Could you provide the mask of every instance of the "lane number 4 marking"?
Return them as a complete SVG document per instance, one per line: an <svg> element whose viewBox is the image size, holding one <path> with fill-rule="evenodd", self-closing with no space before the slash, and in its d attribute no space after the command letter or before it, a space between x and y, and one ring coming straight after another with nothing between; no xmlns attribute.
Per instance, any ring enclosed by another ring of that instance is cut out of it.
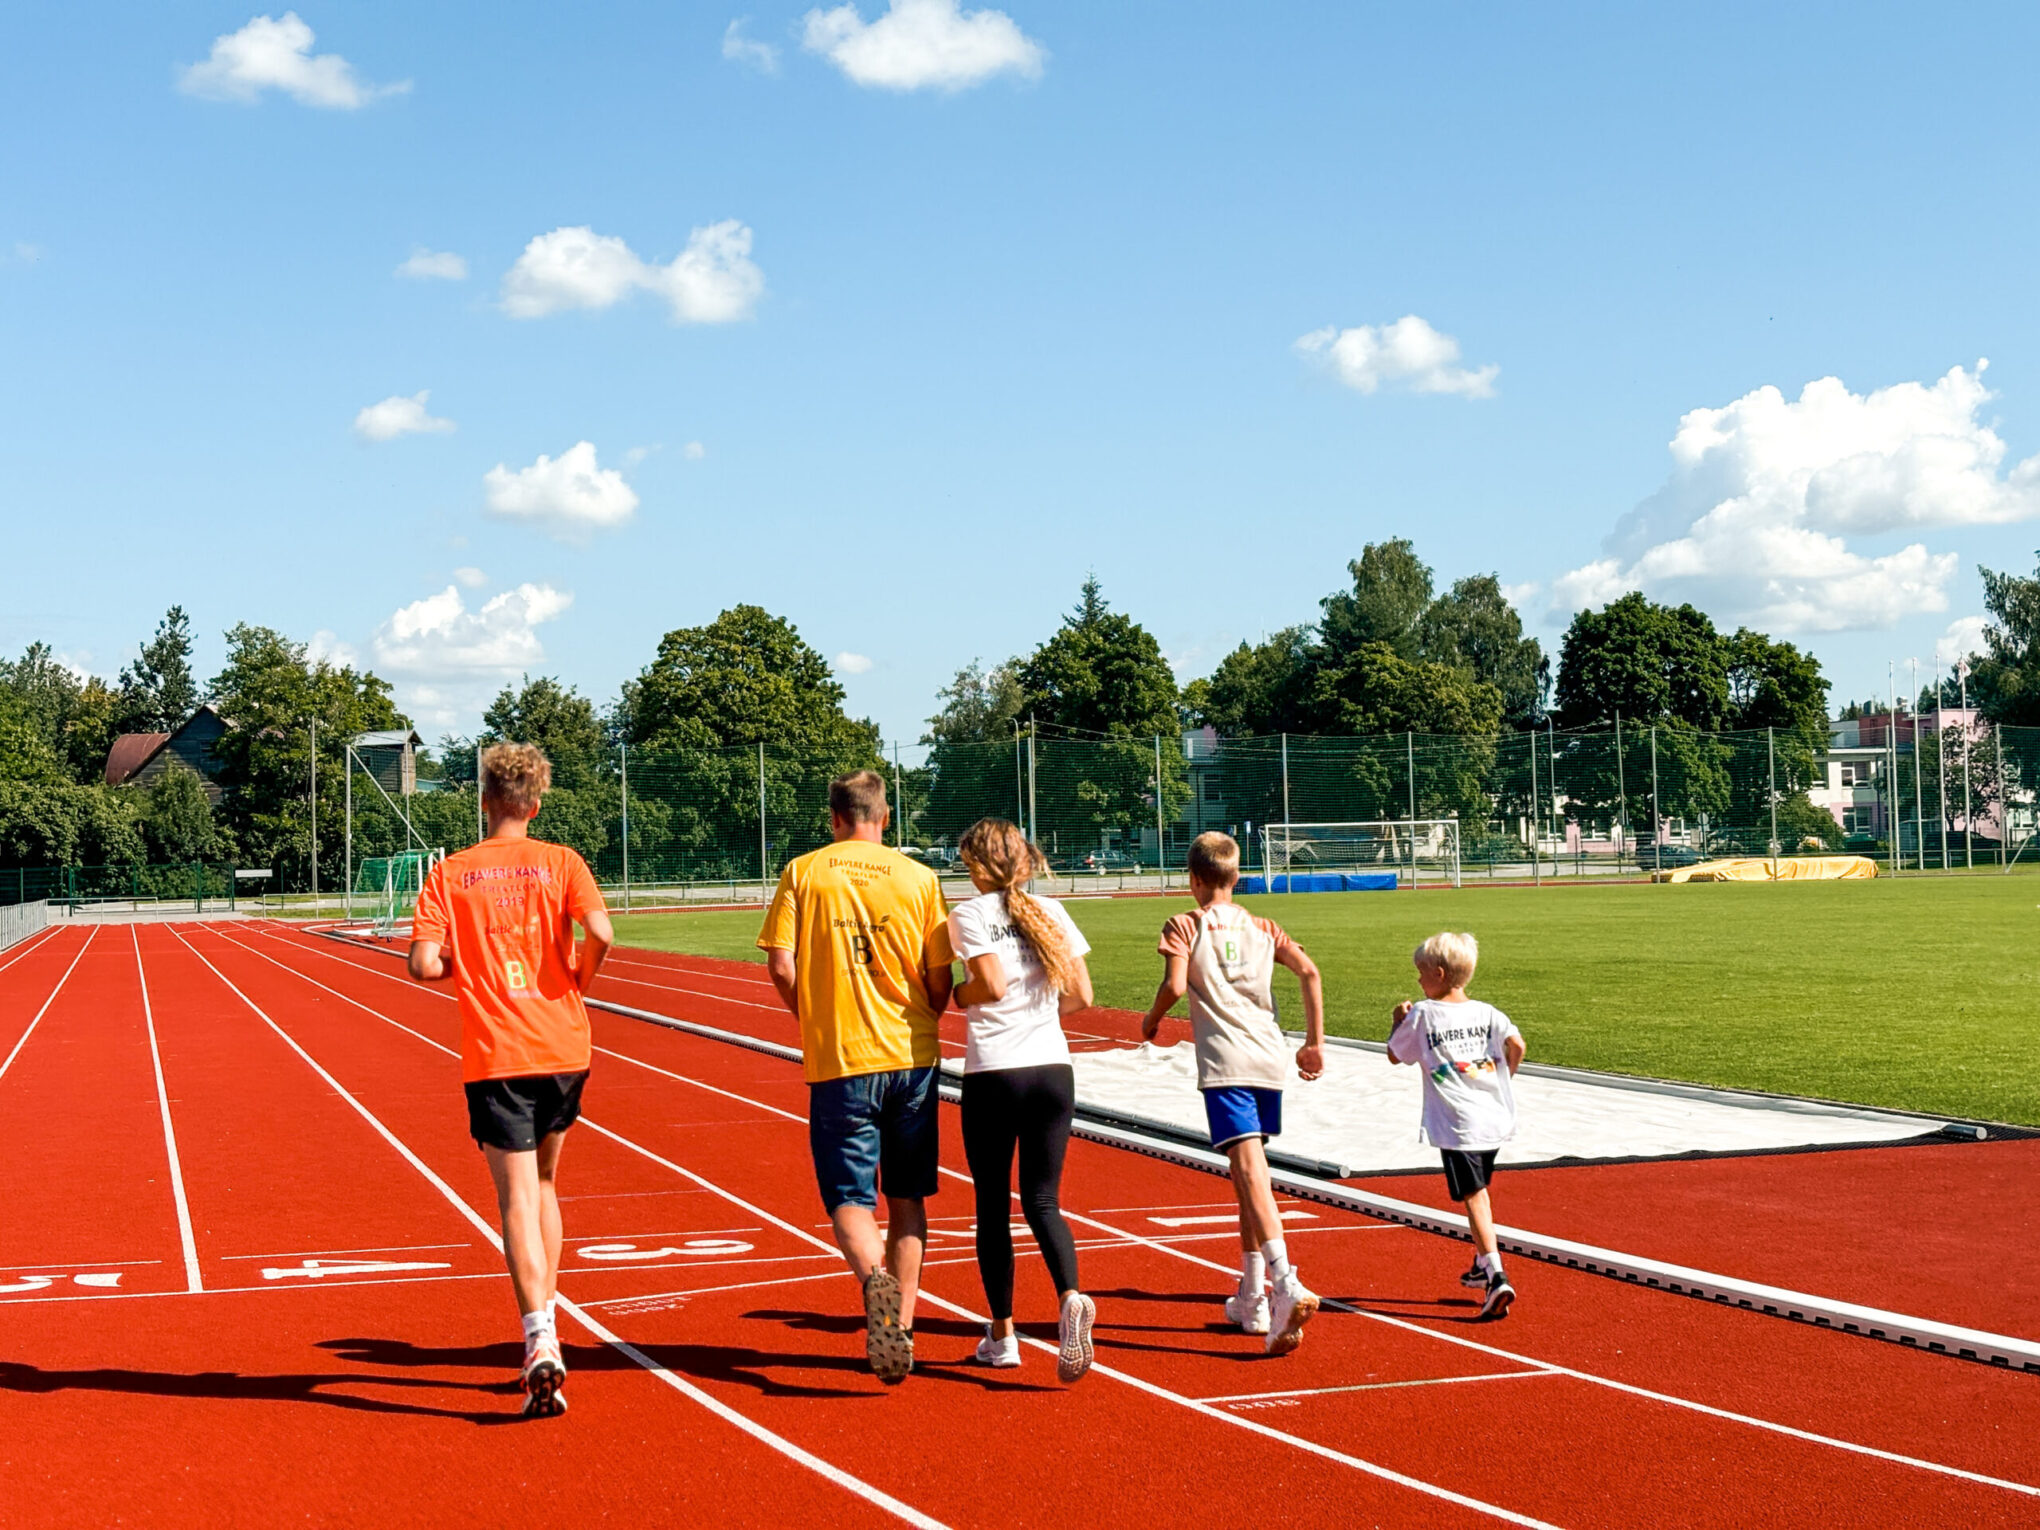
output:
<svg viewBox="0 0 2040 1530"><path fill-rule="evenodd" d="M578 1258L609 1262L638 1262L683 1256L706 1257L727 1257L750 1252L755 1245L740 1241L725 1239L696 1239L684 1241L681 1245L646 1249L627 1243L600 1244L585 1246L578 1250Z"/></svg>

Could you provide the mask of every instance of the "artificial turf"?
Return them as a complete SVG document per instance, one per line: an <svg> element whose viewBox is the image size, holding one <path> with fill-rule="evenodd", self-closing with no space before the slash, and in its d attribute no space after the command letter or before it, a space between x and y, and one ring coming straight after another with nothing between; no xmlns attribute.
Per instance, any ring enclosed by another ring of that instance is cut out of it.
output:
<svg viewBox="0 0 2040 1530"><path fill-rule="evenodd" d="M1979 874L1854 882L1656 886L1635 884L1265 896L1240 900L1288 928L1324 970L1329 1028L1336 1034L1380 1040L1395 1000L1416 995L1408 953L1423 936L1445 928L1472 930L1481 943L1482 964L1470 991L1506 1010L1524 1030L1532 1057L1540 1061L2040 1126L2040 877ZM1090 960L1099 1004L1138 1009L1149 1003L1161 967L1154 940L1166 915L1190 904L1186 897L1071 901L1068 907L1094 947ZM623 942L676 952L757 960L755 911L632 915L621 927ZM1285 1024L1300 1025L1293 977L1277 972Z"/></svg>

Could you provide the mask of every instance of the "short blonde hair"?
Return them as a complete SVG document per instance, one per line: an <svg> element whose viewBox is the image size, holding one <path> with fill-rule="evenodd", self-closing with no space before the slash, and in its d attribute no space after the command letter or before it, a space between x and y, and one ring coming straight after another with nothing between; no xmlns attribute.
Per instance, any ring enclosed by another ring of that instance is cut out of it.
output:
<svg viewBox="0 0 2040 1530"><path fill-rule="evenodd" d="M1230 887L1238 879L1240 855L1238 843L1229 835L1218 831L1209 831L1197 836L1190 845L1187 858L1187 871L1210 887Z"/></svg>
<svg viewBox="0 0 2040 1530"><path fill-rule="evenodd" d="M551 787L551 767L543 751L534 745L508 742L492 745L481 752L479 766L483 799L516 811L528 813L537 807L543 794Z"/></svg>
<svg viewBox="0 0 2040 1530"><path fill-rule="evenodd" d="M1420 968L1440 972L1450 979L1455 987L1462 987L1473 978L1479 956L1478 943L1473 934L1462 932L1441 932L1428 938L1415 949L1412 960Z"/></svg>

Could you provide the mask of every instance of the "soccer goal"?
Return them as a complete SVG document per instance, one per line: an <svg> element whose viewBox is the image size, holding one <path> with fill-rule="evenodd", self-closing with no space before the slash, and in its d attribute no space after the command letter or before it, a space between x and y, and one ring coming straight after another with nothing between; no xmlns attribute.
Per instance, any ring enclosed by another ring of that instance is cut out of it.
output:
<svg viewBox="0 0 2040 1530"><path fill-rule="evenodd" d="M443 849L405 851L390 856L365 858L358 864L353 891L368 898L374 915L374 933L385 936L394 933L400 920L406 918L413 912L425 878L446 853Z"/></svg>
<svg viewBox="0 0 2040 1530"><path fill-rule="evenodd" d="M1290 875L1393 872L1412 886L1425 879L1461 886L1460 827L1457 819L1406 819L1334 823L1277 823L1266 826L1263 844L1266 869L1271 876Z"/></svg>

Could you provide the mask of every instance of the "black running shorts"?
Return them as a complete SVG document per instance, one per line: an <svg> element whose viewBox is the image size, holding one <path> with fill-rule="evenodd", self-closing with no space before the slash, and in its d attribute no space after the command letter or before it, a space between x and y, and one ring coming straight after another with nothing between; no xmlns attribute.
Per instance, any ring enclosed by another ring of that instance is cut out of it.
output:
<svg viewBox="0 0 2040 1530"><path fill-rule="evenodd" d="M1462 1203L1488 1186L1492 1177L1497 1157L1496 1150L1476 1151L1440 1149L1451 1199Z"/></svg>
<svg viewBox="0 0 2040 1530"><path fill-rule="evenodd" d="M467 1082L465 1086L471 1134L478 1144L508 1151L534 1151L541 1139L570 1127L580 1116L581 1096L589 1072L529 1075Z"/></svg>

